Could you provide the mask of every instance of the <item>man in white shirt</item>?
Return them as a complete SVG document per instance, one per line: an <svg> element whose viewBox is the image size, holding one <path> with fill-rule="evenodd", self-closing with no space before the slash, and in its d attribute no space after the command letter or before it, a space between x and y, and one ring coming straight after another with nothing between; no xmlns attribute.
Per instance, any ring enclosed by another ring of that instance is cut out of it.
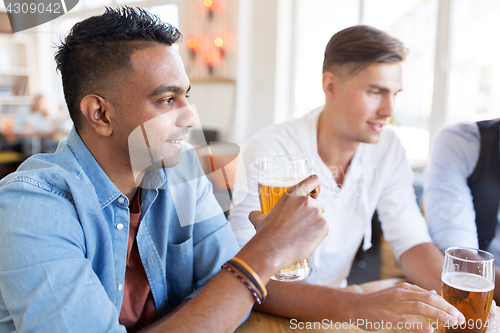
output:
<svg viewBox="0 0 500 333"><path fill-rule="evenodd" d="M428 290L439 290L443 256L432 243L424 220L417 205L412 185L412 171L407 162L404 149L393 132L384 128L394 114L394 98L402 88L400 63L404 60L406 49L401 42L374 28L366 26L355 26L335 34L326 47L322 83L325 99L324 106L299 119L266 128L252 137L246 146L238 170L234 192L236 203L248 191L246 198L231 211L230 218L233 230L241 247L256 233L248 219L249 212L260 209L257 187L257 160L265 156L300 155L308 157L313 174L318 174L323 182L319 199L326 206L325 215L331 231L312 256L313 274L304 282L288 284L273 282L269 285L277 296L261 306L265 309L270 308L273 300L282 304L279 314L299 319L324 318L334 312L340 318L346 313L345 309L356 309L358 315L392 321L408 313L434 314L442 311L431 307L423 300L431 294L415 286L404 285L404 291L410 290L414 293L401 296L399 287L368 295L361 301L352 298L352 294L333 288L344 287L355 253L362 242L365 250L371 246L371 221L374 211L378 212L385 238L390 242L407 278L412 282ZM245 171L248 182L241 177Z"/></svg>

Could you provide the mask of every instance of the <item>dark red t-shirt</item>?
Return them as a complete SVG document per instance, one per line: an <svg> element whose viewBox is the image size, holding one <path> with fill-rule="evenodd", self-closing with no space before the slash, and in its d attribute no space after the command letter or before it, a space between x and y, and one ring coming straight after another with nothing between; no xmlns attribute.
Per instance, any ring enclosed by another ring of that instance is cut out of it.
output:
<svg viewBox="0 0 500 333"><path fill-rule="evenodd" d="M139 188L130 205L130 223L125 280L123 290L123 301L119 317L119 322L126 327L128 332L135 332L150 325L157 320L157 312L154 300L149 283L140 256L137 244L136 237L139 225L141 212L140 199L141 188Z"/></svg>

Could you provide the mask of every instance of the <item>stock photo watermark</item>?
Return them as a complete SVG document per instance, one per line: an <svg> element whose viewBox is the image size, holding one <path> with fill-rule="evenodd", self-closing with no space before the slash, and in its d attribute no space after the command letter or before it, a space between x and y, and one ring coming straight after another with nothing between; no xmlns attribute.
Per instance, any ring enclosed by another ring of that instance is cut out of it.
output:
<svg viewBox="0 0 500 333"><path fill-rule="evenodd" d="M17 0L4 0L5 8L9 18L10 23L13 33L19 32L28 29L41 25L59 17L70 11L72 9L78 4L79 0L33 0L29 1Z"/></svg>
<svg viewBox="0 0 500 333"><path fill-rule="evenodd" d="M295 319L290 319L290 328L295 330L296 329L344 329L356 330L361 327L366 330L382 330L386 329L390 330L394 328L397 329L403 329L411 331L418 330L422 330L424 323L420 322L399 322L395 324L391 322L380 321L378 322L373 322L363 319L358 319L355 321L349 320L349 322L335 322L324 318L321 322L302 322ZM432 323L428 324L432 326Z"/></svg>
<svg viewBox="0 0 500 333"><path fill-rule="evenodd" d="M371 331L376 330L391 330L393 329L410 331L423 330L425 325L434 329L438 329L439 323L428 320L428 322L412 321L400 322L393 324L392 322L380 321L373 322L365 319L349 320L349 322L335 322L324 318L321 322L303 322L296 319L290 319L290 329L297 330L308 329L306 330L317 329L356 330L360 328ZM455 330L459 329L466 330L480 330L488 328L496 333L498 330L498 321L487 319L484 323L479 319L475 321L471 319L462 324L458 324L454 326L446 322L443 327Z"/></svg>

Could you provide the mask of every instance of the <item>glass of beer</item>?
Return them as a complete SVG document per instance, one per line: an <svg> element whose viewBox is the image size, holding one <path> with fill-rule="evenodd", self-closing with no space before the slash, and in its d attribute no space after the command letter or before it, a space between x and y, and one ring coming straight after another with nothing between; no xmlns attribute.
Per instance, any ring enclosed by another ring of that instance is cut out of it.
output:
<svg viewBox="0 0 500 333"><path fill-rule="evenodd" d="M489 326L495 323L488 323L487 320L492 302L495 284L494 283L495 274L494 267L494 256L486 251L470 248L449 247L445 252L445 256L442 274L442 297L447 301L454 306L465 316L466 322L461 325L459 324L452 327L449 323L445 324L445 332L461 332L482 333Z"/></svg>
<svg viewBox="0 0 500 333"><path fill-rule="evenodd" d="M267 214L271 210L281 197L289 188L294 186L306 178L310 175L309 167L307 158L299 156L279 156L277 157L266 157L259 160L259 173L258 177L259 195L262 213ZM302 261L287 268L286 267L270 278L277 281L286 281L288 282L302 280L308 277L312 271L312 264L309 257Z"/></svg>

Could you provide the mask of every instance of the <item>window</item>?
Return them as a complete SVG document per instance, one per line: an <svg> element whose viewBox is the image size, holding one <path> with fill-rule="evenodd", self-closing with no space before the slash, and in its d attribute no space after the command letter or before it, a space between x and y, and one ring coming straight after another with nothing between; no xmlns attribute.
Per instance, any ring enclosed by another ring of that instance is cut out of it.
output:
<svg viewBox="0 0 500 333"><path fill-rule="evenodd" d="M429 124L432 105L436 35L437 25L437 14L438 0L413 0L409 1L387 0L365 0L364 16L363 23L382 29L402 41L409 50L406 60L402 63L403 71L403 91L398 94L394 118L392 122L393 128L404 146L408 158L412 164L420 164L428 158L430 137L429 130Z"/></svg>
<svg viewBox="0 0 500 333"><path fill-rule="evenodd" d="M298 0L296 9L297 15L296 29L297 33L295 51L296 55L295 76L295 105L294 116L297 118L324 104L324 95L321 84L323 59L325 47L333 34L347 27L358 24L359 20L359 1L329 0Z"/></svg>
<svg viewBox="0 0 500 333"><path fill-rule="evenodd" d="M169 23L177 28L179 28L179 15L178 6L175 4L168 4L164 5L154 6L150 8L151 13L152 13L158 16L162 19L162 21Z"/></svg>
<svg viewBox="0 0 500 333"><path fill-rule="evenodd" d="M475 121L500 117L500 65L498 61L500 57L500 44L497 40L497 33L500 29L500 0L485 0L481 1L467 0L453 0L452 5L450 79L448 98L448 108L446 118L446 124L452 124L462 121Z"/></svg>

